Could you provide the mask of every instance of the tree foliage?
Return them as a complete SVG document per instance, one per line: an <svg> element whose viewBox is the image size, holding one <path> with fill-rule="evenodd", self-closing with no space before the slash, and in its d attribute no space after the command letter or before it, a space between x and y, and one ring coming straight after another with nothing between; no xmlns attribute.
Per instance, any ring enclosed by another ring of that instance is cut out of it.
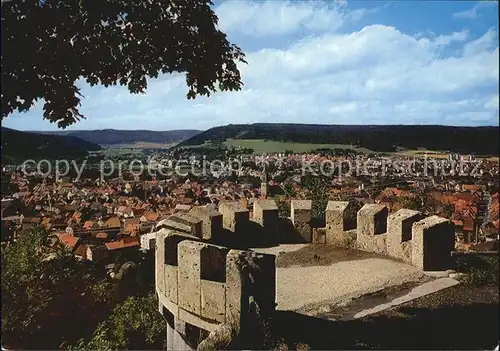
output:
<svg viewBox="0 0 500 351"><path fill-rule="evenodd" d="M29 110L37 100L44 99L44 118L64 128L85 117L79 112L81 93L75 82L83 78L91 85L101 84L107 86L120 84L127 87L131 93L143 93L147 87L147 78L156 78L162 73L186 73L186 82L189 88L187 98L194 98L198 95L208 96L217 90L239 90L242 84L237 62L244 62L244 55L238 47L230 43L217 26L218 20L208 0L157 0L135 1L130 0L74 1L51 0L2 1L2 46L1 50L2 92L1 103L2 119L17 110L21 112Z"/></svg>
<svg viewBox="0 0 500 351"><path fill-rule="evenodd" d="M2 298L2 341L7 346L19 348L56 349L64 341L76 340L83 334L92 333L96 322L108 313L108 307L113 303L114 285L103 277L102 273L75 260L71 253L62 247L50 252L47 246L48 234L42 227L35 227L32 231L27 231L8 247L2 250L1 294ZM49 254L53 255L52 259L47 260Z"/></svg>
<svg viewBox="0 0 500 351"><path fill-rule="evenodd" d="M115 307L108 319L98 325L91 339L87 342L82 340L72 349L79 350L107 350L140 349L163 349L166 335L166 323L158 312L157 307L158 303L155 295L152 294L146 297L129 297L122 303Z"/></svg>

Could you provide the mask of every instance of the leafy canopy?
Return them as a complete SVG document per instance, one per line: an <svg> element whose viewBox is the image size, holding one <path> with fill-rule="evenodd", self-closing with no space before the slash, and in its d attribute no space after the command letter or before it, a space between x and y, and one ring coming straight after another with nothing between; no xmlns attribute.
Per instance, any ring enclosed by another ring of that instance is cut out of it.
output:
<svg viewBox="0 0 500 351"><path fill-rule="evenodd" d="M64 129L84 117L79 111L81 93L75 82L82 78L92 85L101 84L107 86L120 84L127 87L131 93L143 93L147 87L147 78L156 77L162 73L186 73L186 81L189 88L187 98L191 99L199 95L209 96L211 92L241 89L242 83L237 62L245 62L243 52L227 40L225 34L217 29L218 20L208 0L98 0L69 1L65 0L16 0L2 3L1 28L2 47L1 52L2 85L1 104L2 120L14 111L27 112L38 99L44 99L44 118Z"/></svg>

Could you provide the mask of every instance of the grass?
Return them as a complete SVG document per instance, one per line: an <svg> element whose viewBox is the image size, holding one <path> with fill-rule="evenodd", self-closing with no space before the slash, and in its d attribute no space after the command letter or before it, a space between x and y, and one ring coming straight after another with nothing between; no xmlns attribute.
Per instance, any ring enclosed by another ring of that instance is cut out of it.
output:
<svg viewBox="0 0 500 351"><path fill-rule="evenodd" d="M438 151L426 150L419 149L415 150L407 150L394 153L397 154L395 155L414 157L412 156L418 157L422 157L426 155L429 157L440 159L447 159L448 157L448 153L446 153Z"/></svg>
<svg viewBox="0 0 500 351"><path fill-rule="evenodd" d="M112 146L114 147L107 147L104 149L104 153L105 157L119 157L128 154L140 155L141 154L143 150L138 148L130 148L118 147Z"/></svg>
<svg viewBox="0 0 500 351"><path fill-rule="evenodd" d="M303 143L273 141L271 141L260 139L229 139L222 143L228 147L246 148L250 148L254 150L254 153L275 153L284 152L288 150L298 153L306 152L310 152L316 149L321 148L336 149L334 148L345 149L351 149L360 152L370 153L371 151L367 149L351 145L339 144L325 144Z"/></svg>

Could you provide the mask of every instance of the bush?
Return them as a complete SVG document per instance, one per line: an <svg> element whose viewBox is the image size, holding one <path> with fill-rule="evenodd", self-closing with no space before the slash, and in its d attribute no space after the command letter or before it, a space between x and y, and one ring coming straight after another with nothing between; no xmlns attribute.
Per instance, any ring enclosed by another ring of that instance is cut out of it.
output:
<svg viewBox="0 0 500 351"><path fill-rule="evenodd" d="M456 271L467 274L462 279L464 283L474 286L489 285L496 285L499 281L499 256L469 255L464 255L462 256L457 256L456 261Z"/></svg>

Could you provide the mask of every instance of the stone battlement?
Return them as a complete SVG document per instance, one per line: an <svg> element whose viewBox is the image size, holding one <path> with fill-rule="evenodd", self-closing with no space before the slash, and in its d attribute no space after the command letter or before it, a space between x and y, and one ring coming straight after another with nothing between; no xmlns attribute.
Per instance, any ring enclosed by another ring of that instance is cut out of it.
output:
<svg viewBox="0 0 500 351"><path fill-rule="evenodd" d="M279 218L277 204L272 200L256 200L253 205L253 214L238 201L220 203L219 211L209 206L198 206L182 209L156 225L156 290L160 303L160 311L174 330L186 339L193 340L194 347L211 332L216 332L221 325L236 325L242 334L249 328L248 321L255 320L252 315L259 311L260 317L273 314L275 308L276 286L275 256L253 252L250 248L283 243L310 243L354 248L387 256L403 261L423 270L445 270L450 268L451 253L454 245L454 226L449 220L435 216L425 218L417 211L402 209L390 215L385 205L369 204L357 209L352 202L329 201L325 212L326 226L322 228L312 228L312 200L292 200L290 218Z"/></svg>

